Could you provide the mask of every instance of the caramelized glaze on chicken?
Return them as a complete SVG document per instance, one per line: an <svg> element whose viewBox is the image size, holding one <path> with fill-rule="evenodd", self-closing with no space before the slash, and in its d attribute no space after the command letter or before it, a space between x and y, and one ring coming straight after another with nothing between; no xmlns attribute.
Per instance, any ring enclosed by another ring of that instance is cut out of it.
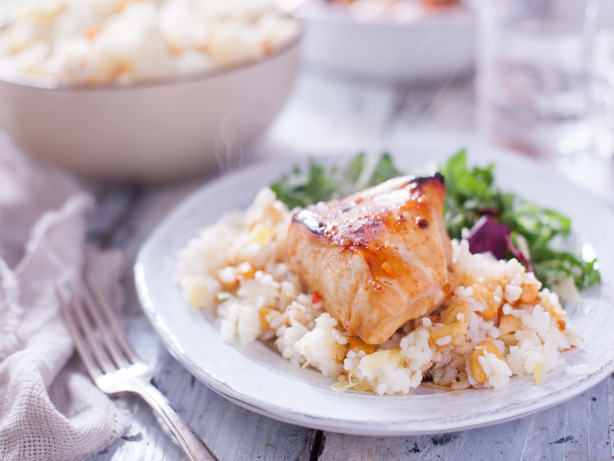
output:
<svg viewBox="0 0 614 461"><path fill-rule="evenodd" d="M448 268L451 262L451 245L443 223L442 210L445 188L442 175L424 178L399 177L341 200L322 202L299 211L294 216L289 229L288 250L291 269L300 275L304 285L321 296L324 308L353 336L358 336L369 344L379 344L386 341L402 325L409 320L429 314L441 304L448 289Z"/></svg>

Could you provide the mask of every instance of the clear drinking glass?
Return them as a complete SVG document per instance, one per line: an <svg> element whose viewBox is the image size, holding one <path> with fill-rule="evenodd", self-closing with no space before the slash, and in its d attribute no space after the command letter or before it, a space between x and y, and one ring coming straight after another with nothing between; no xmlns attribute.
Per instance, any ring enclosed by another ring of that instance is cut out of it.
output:
<svg viewBox="0 0 614 461"><path fill-rule="evenodd" d="M475 4L479 21L479 43L476 85L478 104L478 127L482 135L494 142L540 157L568 155L593 149L600 127L595 88L596 26L600 0L478 0Z"/></svg>
<svg viewBox="0 0 614 461"><path fill-rule="evenodd" d="M593 89L592 93L596 122L601 129L596 133L594 144L595 153L601 157L610 158L614 156L614 0L599 0L598 6L593 56Z"/></svg>

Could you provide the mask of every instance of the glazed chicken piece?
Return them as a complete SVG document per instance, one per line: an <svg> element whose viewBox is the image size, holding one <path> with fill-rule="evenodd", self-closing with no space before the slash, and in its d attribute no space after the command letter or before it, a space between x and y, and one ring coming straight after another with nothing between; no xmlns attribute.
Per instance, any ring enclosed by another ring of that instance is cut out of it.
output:
<svg viewBox="0 0 614 461"><path fill-rule="evenodd" d="M294 215L289 230L287 247L291 269L297 273L307 287L321 296L324 308L353 336L358 336L368 344L379 344L386 341L402 325L409 320L429 314L441 304L449 287L448 269L451 263L451 245L442 218L442 207L445 191L443 177L438 174L426 178L399 177L341 200L322 202L299 211Z"/></svg>

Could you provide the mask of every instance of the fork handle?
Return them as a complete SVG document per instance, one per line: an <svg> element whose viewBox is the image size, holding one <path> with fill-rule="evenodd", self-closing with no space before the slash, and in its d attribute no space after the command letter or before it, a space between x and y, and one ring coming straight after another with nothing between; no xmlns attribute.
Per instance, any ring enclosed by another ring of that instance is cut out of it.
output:
<svg viewBox="0 0 614 461"><path fill-rule="evenodd" d="M194 431L184 418L173 409L164 395L154 386L150 383L144 383L137 386L133 391L142 397L152 408L167 424L181 446L185 453L191 461L219 461L209 448Z"/></svg>

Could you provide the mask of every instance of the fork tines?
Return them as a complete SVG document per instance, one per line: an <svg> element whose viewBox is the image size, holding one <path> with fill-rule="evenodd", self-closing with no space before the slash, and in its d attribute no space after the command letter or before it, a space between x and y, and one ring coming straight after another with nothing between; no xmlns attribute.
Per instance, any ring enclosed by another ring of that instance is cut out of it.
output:
<svg viewBox="0 0 614 461"><path fill-rule="evenodd" d="M137 361L110 307L98 285L92 277L85 275L78 289L71 287L64 296L58 289L57 293L62 311L78 352L90 375L98 387L107 394L134 393L140 395L170 428L188 458L192 461L218 460L199 436L173 408L163 394L151 384L152 370L146 363Z"/></svg>
<svg viewBox="0 0 614 461"><path fill-rule="evenodd" d="M72 335L77 349L90 375L95 379L106 373L129 366L137 361L114 315L99 286L93 278L87 275L83 278L79 291L72 286L69 288L70 302L66 302L66 297L58 290L58 295L65 320Z"/></svg>

